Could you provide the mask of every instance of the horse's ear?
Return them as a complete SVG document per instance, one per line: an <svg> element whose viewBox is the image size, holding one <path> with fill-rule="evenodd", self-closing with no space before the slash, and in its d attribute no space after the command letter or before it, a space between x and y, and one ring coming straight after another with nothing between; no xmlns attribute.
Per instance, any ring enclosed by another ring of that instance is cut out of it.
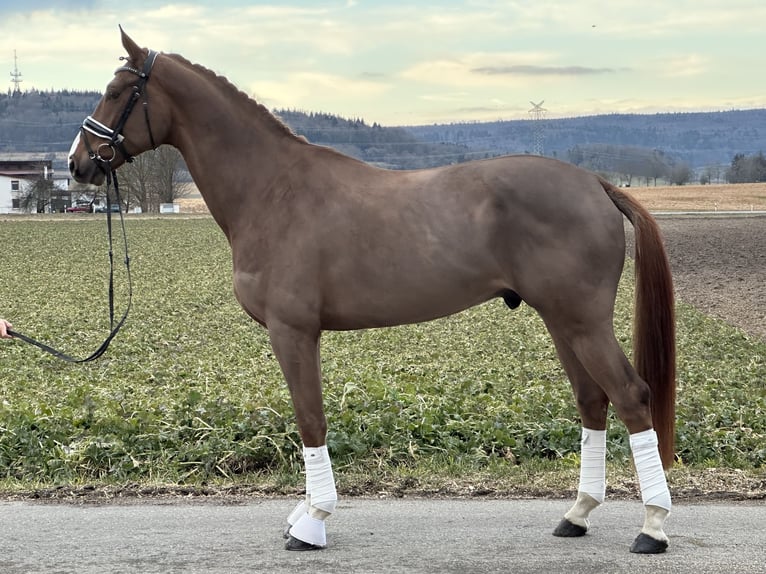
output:
<svg viewBox="0 0 766 574"><path fill-rule="evenodd" d="M142 53L142 51L138 45L132 40L122 28L123 27L119 26L123 46L127 52L129 57L134 61L137 61Z"/></svg>

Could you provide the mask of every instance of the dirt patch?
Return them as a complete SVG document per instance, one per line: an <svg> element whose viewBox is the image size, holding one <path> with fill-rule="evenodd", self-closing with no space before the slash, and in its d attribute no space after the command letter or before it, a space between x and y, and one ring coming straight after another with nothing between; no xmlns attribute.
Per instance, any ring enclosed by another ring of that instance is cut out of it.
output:
<svg viewBox="0 0 766 574"><path fill-rule="evenodd" d="M659 217L658 221L662 229L673 272L677 298L696 307L705 313L723 320L741 329L750 335L766 339L766 216L732 217Z"/></svg>

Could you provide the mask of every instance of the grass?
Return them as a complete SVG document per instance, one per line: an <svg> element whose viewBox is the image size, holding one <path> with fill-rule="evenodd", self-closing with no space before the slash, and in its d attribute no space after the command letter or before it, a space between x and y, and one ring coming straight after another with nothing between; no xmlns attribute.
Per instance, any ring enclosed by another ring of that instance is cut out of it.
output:
<svg viewBox="0 0 766 574"><path fill-rule="evenodd" d="M237 484L261 481L290 488L300 483L299 440L286 387L269 345L267 334L241 311L232 294L229 245L211 219L129 219L128 225L134 284L134 307L126 326L103 358L87 365L69 365L14 340L0 345L0 478L6 489L72 484ZM497 300L446 319L391 329L325 334L322 341L325 403L330 429L328 439L341 488L373 490L392 483L417 485L435 491L462 484L531 484L551 470L556 480L576 485L580 424L569 387L541 320L525 305L513 313ZM766 344L681 304L678 327L678 450L682 468L727 467L761 475L766 459ZM4 221L0 227L3 262L0 285L4 314L20 332L51 342L67 352L85 357L108 333L105 232L102 219L72 218L43 221L22 218ZM620 291L615 325L619 340L629 350L632 310L632 275L626 271ZM623 426L613 419L608 436L610 466L630 470L627 436ZM124 271L117 276L119 311L126 300Z"/></svg>

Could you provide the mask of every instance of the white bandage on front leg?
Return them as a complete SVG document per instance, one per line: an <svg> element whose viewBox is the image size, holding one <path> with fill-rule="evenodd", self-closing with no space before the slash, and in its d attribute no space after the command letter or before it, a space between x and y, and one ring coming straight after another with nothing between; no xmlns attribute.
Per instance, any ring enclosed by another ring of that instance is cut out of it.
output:
<svg viewBox="0 0 766 574"><path fill-rule="evenodd" d="M656 506L669 512L671 508L671 499L658 448L658 441L656 433L653 429L630 435L630 444L638 477L643 502L645 506Z"/></svg>
<svg viewBox="0 0 766 574"><path fill-rule="evenodd" d="M337 496L330 458L326 446L316 448L304 447L303 452L306 471L306 499L297 506L288 518L288 522L292 525L289 530L289 534L299 540L320 547L326 546L326 540L325 519L334 511L337 501Z"/></svg>
<svg viewBox="0 0 766 574"><path fill-rule="evenodd" d="M306 470L306 484L307 492L310 496L309 514L316 519L323 520L334 511L337 501L337 495L330 457L326 445L320 447L312 448L304 447L303 453Z"/></svg>

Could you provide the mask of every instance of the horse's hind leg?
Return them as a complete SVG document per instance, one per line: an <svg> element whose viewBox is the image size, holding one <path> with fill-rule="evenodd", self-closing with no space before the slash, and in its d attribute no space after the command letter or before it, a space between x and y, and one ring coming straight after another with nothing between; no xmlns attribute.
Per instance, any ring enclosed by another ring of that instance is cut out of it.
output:
<svg viewBox="0 0 766 574"><path fill-rule="evenodd" d="M606 485L605 466L606 442L606 423L609 400L606 394L593 380L566 343L554 336L557 351L572 386L582 423L581 456L580 477L576 502L566 514L554 531L554 536L563 537L576 537L585 535L589 526L588 518L591 512L604 501Z"/></svg>
<svg viewBox="0 0 766 574"><path fill-rule="evenodd" d="M650 409L651 394L648 386L637 374L626 358L614 335L610 321L593 321L583 320L565 325L560 315L557 322L546 322L570 375L574 377L575 393L587 397L585 401L578 395L578 405L584 416L583 424L596 426L596 430L605 428L605 409L603 405L603 395L609 398L617 414L625 424L630 434L630 442L646 513L644 525L640 534L631 547L631 552L644 553L663 553L669 542L662 528L671 507L671 500L660 457ZM587 511L589 501L585 499L579 507L575 505L573 515ZM598 386L603 393L600 399L592 383ZM588 404L600 406L596 410ZM604 412L599 414L601 407Z"/></svg>

